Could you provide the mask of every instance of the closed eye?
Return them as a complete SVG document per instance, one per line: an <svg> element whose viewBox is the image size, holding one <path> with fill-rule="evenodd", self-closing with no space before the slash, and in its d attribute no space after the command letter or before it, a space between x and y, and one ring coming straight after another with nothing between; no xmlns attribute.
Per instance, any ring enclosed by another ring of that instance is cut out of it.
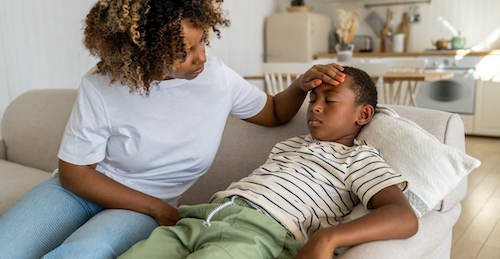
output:
<svg viewBox="0 0 500 259"><path fill-rule="evenodd" d="M309 96L310 100L309 103L313 103L315 102L317 98L317 94L315 92L313 88L311 91L310 89L310 93Z"/></svg>

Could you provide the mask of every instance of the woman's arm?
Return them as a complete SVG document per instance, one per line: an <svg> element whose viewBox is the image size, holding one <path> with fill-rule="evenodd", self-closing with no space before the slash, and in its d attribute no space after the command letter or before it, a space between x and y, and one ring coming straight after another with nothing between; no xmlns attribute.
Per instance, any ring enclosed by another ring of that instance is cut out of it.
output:
<svg viewBox="0 0 500 259"><path fill-rule="evenodd" d="M335 226L322 229L316 232L303 247L295 259L301 259L312 258L331 259L336 248L353 246L359 244L371 241L393 239L401 239L408 238L416 234L418 227L418 220L411 206L406 198L399 188L393 185L382 190L373 196L371 200L371 204L375 209L370 213L358 219Z"/></svg>
<svg viewBox="0 0 500 259"><path fill-rule="evenodd" d="M253 117L245 120L253 123L265 126L275 126L284 124L290 121L295 115L300 108L309 90L313 89L323 82L333 85L337 85L344 80L345 75L339 71L344 70L339 64L330 64L328 65L316 65L314 66L302 75L283 91L274 96L268 95L268 99L266 104L262 111Z"/></svg>
<svg viewBox="0 0 500 259"><path fill-rule="evenodd" d="M164 226L174 225L180 218L179 211L161 200L130 188L115 181L103 174L95 170L97 164L80 166L72 164L59 160L59 177L63 186L77 195L94 203L106 208L121 209L125 209L134 211L149 215L155 219L159 225L166 225Z"/></svg>

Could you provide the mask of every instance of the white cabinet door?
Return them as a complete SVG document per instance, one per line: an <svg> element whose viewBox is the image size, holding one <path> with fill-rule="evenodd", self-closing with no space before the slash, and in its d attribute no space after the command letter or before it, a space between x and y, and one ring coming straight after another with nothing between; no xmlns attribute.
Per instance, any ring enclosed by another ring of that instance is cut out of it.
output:
<svg viewBox="0 0 500 259"><path fill-rule="evenodd" d="M484 81L478 80L476 86L476 101L475 105L474 128L474 134L481 135L496 136L500 136L500 82L488 81Z"/></svg>
<svg viewBox="0 0 500 259"><path fill-rule="evenodd" d="M459 114L463 122L464 126L464 133L467 134L474 134L474 129L473 131L474 123L474 115L464 114Z"/></svg>

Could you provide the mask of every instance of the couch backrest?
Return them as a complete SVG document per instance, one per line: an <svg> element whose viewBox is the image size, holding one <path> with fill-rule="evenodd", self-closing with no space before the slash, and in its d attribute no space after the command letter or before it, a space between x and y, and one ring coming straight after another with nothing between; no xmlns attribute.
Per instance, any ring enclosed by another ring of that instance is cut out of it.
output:
<svg viewBox="0 0 500 259"><path fill-rule="evenodd" d="M9 161L51 172L57 167L58 162L57 155L64 130L76 98L77 89L46 89L44 90L33 90L22 95L12 102L5 112L1 125L3 138L6 148L6 156ZM285 125L271 128L255 125L232 117L228 118L220 147L212 167L180 200L180 204L194 204L206 202L214 192L225 189L231 182L239 179L249 174L266 160L269 152L276 143L296 135L308 133L306 121L306 103L292 121ZM462 121L458 115L444 112L404 106L390 106L400 115L414 121L433 135L440 141L453 146L461 150L465 149L464 131ZM466 192L466 178L455 192L459 195L449 194L455 198L449 200L450 206L462 199ZM442 206L445 210L448 208L445 201Z"/></svg>
<svg viewBox="0 0 500 259"><path fill-rule="evenodd" d="M232 117L228 119L220 147L210 170L197 181L184 195L180 200L179 204L195 204L207 202L213 193L219 190L224 190L230 183L248 175L265 161L273 146L278 142L293 136L308 133L306 122L306 111L307 104L305 104L291 122L285 125L271 128L255 125ZM464 145L463 123L458 115L445 112L412 107L390 105L398 114L415 122L442 142L464 150ZM464 185L466 181L461 184L460 195L452 195L461 201L465 194ZM457 202L453 199L452 203Z"/></svg>
<svg viewBox="0 0 500 259"><path fill-rule="evenodd" d="M253 124L244 121L230 116L227 121L221 143L213 164L207 173L200 178L180 200L180 204L196 204L206 202L215 191L224 189L232 182L248 175L255 169L266 161L269 153L274 145L278 142L300 134L307 134L308 130L305 117L306 111L305 104L297 115L288 123L284 125L276 127L266 127Z"/></svg>
<svg viewBox="0 0 500 259"><path fill-rule="evenodd" d="M6 159L9 161L50 172L57 168L58 164L57 155L64 130L76 98L77 89L44 89L42 90L34 90L24 93L13 101L6 110L2 119L1 128L2 136L6 149Z"/></svg>

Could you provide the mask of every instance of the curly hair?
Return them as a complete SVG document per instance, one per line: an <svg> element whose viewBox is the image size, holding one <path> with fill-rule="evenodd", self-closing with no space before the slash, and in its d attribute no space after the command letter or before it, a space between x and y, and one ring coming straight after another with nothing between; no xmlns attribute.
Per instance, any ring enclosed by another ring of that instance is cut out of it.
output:
<svg viewBox="0 0 500 259"><path fill-rule="evenodd" d="M111 78L111 84L117 81L129 86L131 92L138 92L142 95L149 95L150 87L158 83L158 79L176 69L186 58L188 46L182 32L181 19L189 18L195 27L204 30L206 35L208 35L210 27L219 39L220 36L219 26L229 26L229 21L225 18L221 7L223 0L99 0L91 9L85 20L84 39L84 44L91 54L99 59L95 73L109 74ZM207 36L203 40L208 47L209 43Z"/></svg>
<svg viewBox="0 0 500 259"><path fill-rule="evenodd" d="M353 83L348 87L355 95L355 105L360 106L358 105L363 105L368 104L376 108L377 104L377 89L375 84L371 77L364 71L360 69L347 66L343 66L344 70L342 72L353 77Z"/></svg>

